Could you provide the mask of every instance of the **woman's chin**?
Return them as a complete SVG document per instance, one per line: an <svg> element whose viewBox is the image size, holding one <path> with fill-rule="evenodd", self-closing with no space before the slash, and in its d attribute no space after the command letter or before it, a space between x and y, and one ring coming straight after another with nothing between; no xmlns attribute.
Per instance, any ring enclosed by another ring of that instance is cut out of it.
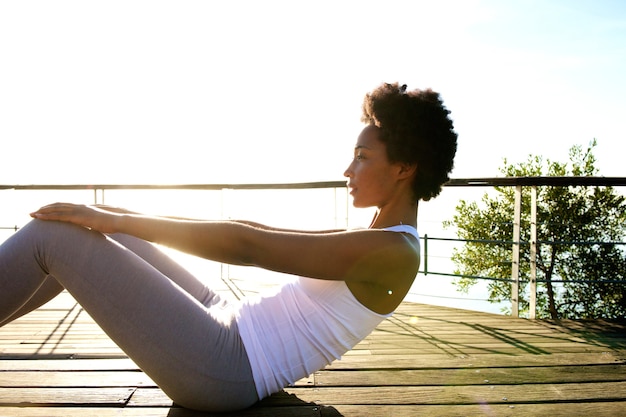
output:
<svg viewBox="0 0 626 417"><path fill-rule="evenodd" d="M363 202L356 199L353 199L352 203L353 207L358 208L368 208L373 206L370 204L366 204Z"/></svg>

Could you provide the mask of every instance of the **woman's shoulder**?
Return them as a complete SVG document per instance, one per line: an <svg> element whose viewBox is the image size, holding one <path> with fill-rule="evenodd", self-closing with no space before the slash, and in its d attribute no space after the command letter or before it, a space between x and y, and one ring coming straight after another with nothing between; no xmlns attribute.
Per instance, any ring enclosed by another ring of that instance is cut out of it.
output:
<svg viewBox="0 0 626 417"><path fill-rule="evenodd" d="M351 232L371 233L375 234L391 232L410 236L414 239L408 239L410 246L419 249L420 243L420 236L415 226L403 224L397 224L399 225L390 226L382 228L373 228L351 229L346 232ZM386 239L384 240L388 242L390 240Z"/></svg>

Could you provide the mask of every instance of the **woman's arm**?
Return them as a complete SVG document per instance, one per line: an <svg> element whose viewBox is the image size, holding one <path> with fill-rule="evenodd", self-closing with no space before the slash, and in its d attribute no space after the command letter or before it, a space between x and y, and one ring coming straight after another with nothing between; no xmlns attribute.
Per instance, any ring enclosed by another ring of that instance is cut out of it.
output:
<svg viewBox="0 0 626 417"><path fill-rule="evenodd" d="M341 232L345 232L347 229L339 229L317 230L301 230L295 229L279 228L251 221L245 220L233 220L233 222L244 224L257 228L269 231L284 232L288 232L308 234L324 234Z"/></svg>
<svg viewBox="0 0 626 417"><path fill-rule="evenodd" d="M33 218L50 221L60 221L75 224L107 234L118 233L128 234L149 241L160 244L195 255L222 262L236 264L246 264L242 260L243 252L236 250L238 244L232 239L224 239L219 237L222 233L217 230L214 237L209 238L206 230L209 223L215 223L214 228L225 228L216 222L146 215L124 209L107 206L90 206L65 203L55 203L41 208L30 214ZM239 227L248 227L241 224Z"/></svg>
<svg viewBox="0 0 626 417"><path fill-rule="evenodd" d="M301 230L295 229L279 228L247 220L229 220L233 222L244 224L257 228L265 230L289 232L320 234L338 232L346 231L346 229L309 230ZM97 208L114 213L123 214L142 214L123 208L105 205L95 205ZM157 216L160 217L178 220L201 221L201 219L197 219L175 216Z"/></svg>
<svg viewBox="0 0 626 417"><path fill-rule="evenodd" d="M379 284L391 276L415 276L419 256L416 241L402 234L377 230L368 230L320 233L294 232L261 227L256 223L184 220L142 215L127 212L118 213L91 206L81 206L69 204L54 204L42 208L31 215L38 219L63 221L76 224L106 233L125 233L215 261L241 265L252 265L276 271L314 278L337 280L368 282Z"/></svg>

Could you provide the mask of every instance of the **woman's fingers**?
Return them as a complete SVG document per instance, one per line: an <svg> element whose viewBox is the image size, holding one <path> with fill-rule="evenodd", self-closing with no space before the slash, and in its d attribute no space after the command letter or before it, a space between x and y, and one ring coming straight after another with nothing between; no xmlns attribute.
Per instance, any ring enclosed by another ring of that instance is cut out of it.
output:
<svg viewBox="0 0 626 417"><path fill-rule="evenodd" d="M37 219L55 221L59 221L71 223L82 226L105 233L115 233L115 222L119 214L100 209L92 206L80 205L65 203L55 203L41 208L30 215Z"/></svg>
<svg viewBox="0 0 626 417"><path fill-rule="evenodd" d="M77 210L78 206L72 204L64 203L55 203L53 204L47 205L40 208L36 211L30 214L33 217L43 219L50 219L51 217L69 215L74 214Z"/></svg>
<svg viewBox="0 0 626 417"><path fill-rule="evenodd" d="M42 208L31 214L32 217L42 220L61 221L72 223L92 228L96 223L96 211L86 206L63 203L56 203L42 207Z"/></svg>

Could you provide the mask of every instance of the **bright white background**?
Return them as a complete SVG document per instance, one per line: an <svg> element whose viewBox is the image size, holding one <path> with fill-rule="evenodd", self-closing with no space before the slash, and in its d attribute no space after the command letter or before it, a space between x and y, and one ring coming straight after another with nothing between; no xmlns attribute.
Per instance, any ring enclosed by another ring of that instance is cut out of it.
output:
<svg viewBox="0 0 626 417"><path fill-rule="evenodd" d="M598 138L597 156L602 175L623 176L621 156L626 110L626 3L615 0L530 0L509 2L491 0L397 1L80 1L0 1L0 183L162 183L285 182L341 179L361 124L359 120L362 95L382 82L400 81L412 88L432 88L440 92L451 112L459 135L459 149L454 177L495 176L503 158L521 162L530 152L565 161L570 146Z"/></svg>

